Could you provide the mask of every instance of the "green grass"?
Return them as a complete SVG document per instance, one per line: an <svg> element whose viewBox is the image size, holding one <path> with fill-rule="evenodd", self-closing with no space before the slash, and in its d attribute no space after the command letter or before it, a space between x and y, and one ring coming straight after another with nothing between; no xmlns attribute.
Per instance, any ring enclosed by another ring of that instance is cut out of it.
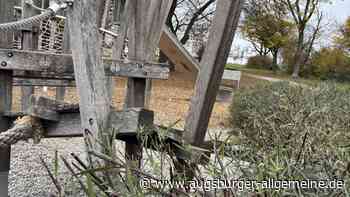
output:
<svg viewBox="0 0 350 197"><path fill-rule="evenodd" d="M230 70L240 70L246 68L246 66L245 65L237 64L226 64L225 69Z"/></svg>
<svg viewBox="0 0 350 197"><path fill-rule="evenodd" d="M230 70L236 70L241 71L248 74L259 75L257 76L269 77L283 80L296 81L294 82L305 84L311 86L315 86L320 83L320 80L316 78L301 78L297 80L293 80L291 77L291 75L281 71L275 72L271 70L263 69L250 68L245 65L237 64L226 64L225 69Z"/></svg>

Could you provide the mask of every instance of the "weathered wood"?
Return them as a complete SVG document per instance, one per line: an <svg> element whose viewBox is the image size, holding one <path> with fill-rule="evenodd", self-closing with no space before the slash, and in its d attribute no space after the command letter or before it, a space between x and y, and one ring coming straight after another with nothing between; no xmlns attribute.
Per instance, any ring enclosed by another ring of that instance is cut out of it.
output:
<svg viewBox="0 0 350 197"><path fill-rule="evenodd" d="M133 60L146 61L152 60L156 46L158 45L160 39L161 31L165 23L166 18L168 14L172 0L146 1L148 0L130 0L127 5L128 21L127 19L128 35L128 58ZM125 102L125 107L145 107L146 85L146 80L137 78L129 78L127 84L127 94ZM140 161L138 166L141 166L142 147L138 144L126 144L126 156L129 161L136 160Z"/></svg>
<svg viewBox="0 0 350 197"><path fill-rule="evenodd" d="M74 81L74 75L73 73L69 74L58 74L54 73L40 72L26 73L23 71L21 71L15 70L13 76L14 78L23 79L34 79L51 80L59 80Z"/></svg>
<svg viewBox="0 0 350 197"><path fill-rule="evenodd" d="M0 49L0 62L2 62L0 69L9 70L36 71L48 73L54 73L59 76L60 75L70 75L74 73L74 69L72 56L67 54L58 54L48 53L29 51L13 50L5 49ZM168 65L164 64L154 63L142 61L136 61L130 60L126 61L122 60L104 58L103 63L105 70L106 75L125 77L143 78L166 79L169 77L169 70ZM31 72L29 75L33 75Z"/></svg>
<svg viewBox="0 0 350 197"><path fill-rule="evenodd" d="M233 89L234 88L239 89L240 85L241 75L241 71L235 71L229 70L225 70L222 78L222 83L224 83L226 81L231 81Z"/></svg>
<svg viewBox="0 0 350 197"><path fill-rule="evenodd" d="M216 96L221 80L226 62L228 57L235 33L240 15L243 2L243 0L218 0L216 14L214 18L213 25L210 30L210 34L203 58L201 62L201 66L195 87L195 92L191 101L190 110L186 119L185 128L186 134L185 141L196 146L200 146L204 141L208 126L209 121L216 98Z"/></svg>
<svg viewBox="0 0 350 197"><path fill-rule="evenodd" d="M69 27L68 22L66 22L64 27L63 42L63 50L62 52L67 54L71 54L70 45L70 40ZM61 100L63 101L65 97L66 89L63 87L57 87L56 90L56 100Z"/></svg>
<svg viewBox="0 0 350 197"><path fill-rule="evenodd" d="M181 66L188 70L189 71L194 73L197 74L200 69L200 66L198 61L194 58L191 55L183 46L179 41L175 35L166 27L164 27L159 44L159 46L161 50L171 61L173 63L176 65Z"/></svg>
<svg viewBox="0 0 350 197"><path fill-rule="evenodd" d="M0 71L0 132L6 131L10 126L10 124L9 120L3 117L2 114L6 111L11 110L12 102L12 71ZM8 179L10 167L10 158L11 148L9 147L10 148L0 149L0 196L8 196Z"/></svg>
<svg viewBox="0 0 350 197"><path fill-rule="evenodd" d="M71 74L74 72L73 61L72 56L67 54L56 54L43 52L33 51L27 51L3 49L0 49L0 60L3 64L1 65L1 69L10 70L36 71L51 73L56 73L57 75L62 74Z"/></svg>
<svg viewBox="0 0 350 197"><path fill-rule="evenodd" d="M137 132L140 128L149 125L153 125L153 113L154 112L139 108L131 108L124 111L112 111L111 113L110 120L111 128L116 130L118 134L116 138L126 141L132 141L136 138ZM61 113L60 122L53 122L43 121L44 128L46 129L45 137L79 137L83 136L84 127L82 127L80 113Z"/></svg>
<svg viewBox="0 0 350 197"><path fill-rule="evenodd" d="M74 81L58 80L40 79L24 79L14 78L13 83L14 86L37 86L56 87L75 87L75 83Z"/></svg>
<svg viewBox="0 0 350 197"><path fill-rule="evenodd" d="M118 60L112 60L104 59L104 63L111 66L107 66L111 68L109 73L112 75L117 76L121 76L134 78L167 79L168 79L169 75L169 69L167 64L153 63L146 62L142 61L130 60L126 61Z"/></svg>
<svg viewBox="0 0 350 197"><path fill-rule="evenodd" d="M31 116L45 120L56 121L56 122L60 120L60 117L58 111L63 109L62 108L62 107L66 107L69 105L65 103L45 97L41 96L37 97L33 95L30 98L29 107L26 111L26 114Z"/></svg>
<svg viewBox="0 0 350 197"><path fill-rule="evenodd" d="M28 25L28 26L22 29L22 49L25 50L37 50L38 46L38 36L39 36L37 32L38 28L38 26ZM29 100L30 95L34 94L34 87L27 86L23 86L22 88L21 86L21 95L22 93L21 102L21 108L22 110L26 110L29 106ZM40 13L41 12L37 10L33 8L33 7L26 3L27 2L26 0L22 0L22 8L23 6L22 15L22 19L31 17ZM34 0L32 3L35 4Z"/></svg>
<svg viewBox="0 0 350 197"><path fill-rule="evenodd" d="M80 99L80 110L82 130L86 133L90 133L95 138L99 140L103 133L108 132L110 108L111 100L106 96L108 93L105 69L101 66L102 64L101 37L98 30L99 13L102 6L99 1L91 0L79 0L74 2L73 6L69 7L68 13L68 20L70 35L70 40L74 64L75 76L78 92ZM94 141L89 148L104 152L101 148L101 145Z"/></svg>
<svg viewBox="0 0 350 197"><path fill-rule="evenodd" d="M6 71L0 70L0 132L6 131L10 127L10 123L8 119L1 115L6 111L11 110L12 102L12 77L13 71ZM9 174L10 169L11 147L3 149L0 149L0 196L5 197L9 196L8 192ZM16 1L0 0L0 23L10 22L14 20L13 13L13 8L15 5ZM0 48L11 48L13 38L13 34L6 32L0 32Z"/></svg>

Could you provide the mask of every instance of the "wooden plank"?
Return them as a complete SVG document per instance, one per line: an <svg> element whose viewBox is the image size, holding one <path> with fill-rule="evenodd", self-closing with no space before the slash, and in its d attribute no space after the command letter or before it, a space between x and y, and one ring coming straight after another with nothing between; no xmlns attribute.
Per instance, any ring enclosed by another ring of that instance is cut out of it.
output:
<svg viewBox="0 0 350 197"><path fill-rule="evenodd" d="M131 60L148 61L152 60L156 46L158 45L162 28L164 26L166 18L168 14L172 0L146 1L148 0L130 0L127 7L128 17L128 57ZM144 107L146 98L146 80L138 78L129 78L127 84L127 94L125 102L125 107ZM135 160L139 160L139 166L141 165L142 151L142 147L138 144L126 144L126 156L129 161ZM150 91L150 86L147 90Z"/></svg>
<svg viewBox="0 0 350 197"><path fill-rule="evenodd" d="M72 56L67 54L56 54L43 52L33 51L27 51L3 49L0 49L0 60L3 64L2 63L1 69L10 70L36 71L51 73L56 73L57 75L62 74L71 74L74 72L73 61Z"/></svg>
<svg viewBox="0 0 350 197"><path fill-rule="evenodd" d="M74 65L75 76L78 92L80 99L80 109L82 130L86 133L91 133L95 139L99 139L104 132L108 132L108 125L111 101L105 96L108 94L108 90L106 86L106 74L104 68L101 67L102 63L101 38L98 29L99 11L103 5L101 5L95 0L74 1L73 6L69 7L68 13L68 20L70 35L70 41ZM101 151L101 146L96 142L91 144L91 148L97 151Z"/></svg>
<svg viewBox="0 0 350 197"><path fill-rule="evenodd" d="M183 46L174 34L166 27L164 27L163 30L159 44L159 46L162 52L176 65L181 66L193 73L197 74L200 69L200 67L199 62L190 55L190 54Z"/></svg>
<svg viewBox="0 0 350 197"><path fill-rule="evenodd" d="M66 20L64 28L63 41L63 50L62 52L66 54L71 54L70 45L70 38L68 22ZM56 90L56 100L61 100L63 101L65 96L66 90L64 87L57 87Z"/></svg>
<svg viewBox="0 0 350 197"><path fill-rule="evenodd" d="M22 33L22 49L25 50L37 50L38 48L38 39L39 35L35 32L38 30L38 26L28 25L27 27L23 28ZM27 86L23 86L22 88L21 86L21 95L22 93L21 102L21 108L23 111L29 108L29 98L33 93L34 95L34 87ZM38 14L41 12L37 10L33 8L33 7L26 3L27 2L26 0L22 0L22 8L23 6L22 15L22 19L28 18ZM38 3L33 1L32 3Z"/></svg>
<svg viewBox="0 0 350 197"><path fill-rule="evenodd" d="M28 79L14 78L13 81L13 86L36 86L55 87L75 87L76 85L74 81L60 80L42 79Z"/></svg>
<svg viewBox="0 0 350 197"><path fill-rule="evenodd" d="M199 147L204 141L208 126L209 121L214 105L226 62L229 54L235 33L240 15L242 6L244 1L242 0L218 0L217 4L217 8L207 45L203 58L201 62L202 63L195 87L195 92L191 102L189 114L186 119L185 128L186 133L185 138L186 142Z"/></svg>
<svg viewBox="0 0 350 197"><path fill-rule="evenodd" d="M164 79L168 79L169 77L169 69L167 64L153 63L151 63L143 61L139 61L131 60L133 61L125 60L127 61L118 60L114 60L104 59L104 63L108 66L105 67L110 67L110 71L107 73L115 76L128 77L135 78L139 78Z"/></svg>
<svg viewBox="0 0 350 197"><path fill-rule="evenodd" d="M39 52L29 51L14 50L4 49L0 49L0 62L2 62L0 69L9 70L35 71L49 73L53 73L56 75L70 75L74 73L74 69L72 56L67 54L59 54ZM107 75L125 77L143 78L166 79L169 77L169 69L167 64L162 64L150 62L140 61L127 61L115 59L103 58L103 64L105 68L105 72ZM27 75L34 75L32 72Z"/></svg>
<svg viewBox="0 0 350 197"><path fill-rule="evenodd" d="M111 128L116 129L118 133L118 139L123 139L127 142L129 137L136 137L137 132L140 128L144 126L153 124L153 113L154 112L139 108L132 108L122 111L111 111ZM53 122L43 121L44 127L46 130L46 137L50 138L55 137L79 137L83 136L84 127L82 127L80 113L61 113L60 122Z"/></svg>
<svg viewBox="0 0 350 197"><path fill-rule="evenodd" d="M4 111L6 111L11 110L12 102L12 71L0 71L0 132L6 131L10 126L10 122L5 118L2 115ZM8 149L0 149L0 196L8 196L8 181L10 166L10 158L11 148L6 148Z"/></svg>
<svg viewBox="0 0 350 197"><path fill-rule="evenodd" d="M13 76L14 77L20 79L40 79L55 80L59 80L74 81L74 75L73 73L69 74L61 74L57 75L56 73L38 72L31 73L29 74L22 71L15 70Z"/></svg>
<svg viewBox="0 0 350 197"><path fill-rule="evenodd" d="M30 104L29 108L26 110L26 114L31 116L45 120L55 121L55 122L59 121L60 118L58 112L56 112L57 105L59 104L58 101L54 100L44 97L36 97L33 95L32 95L29 100L30 101L29 105Z"/></svg>
<svg viewBox="0 0 350 197"><path fill-rule="evenodd" d="M6 111L11 110L12 102L12 77L13 71L8 71L0 70L0 132L6 131L10 126L9 120L1 115ZM10 162L11 156L11 149L10 147L6 149L0 149L0 196L5 197L9 196L9 192L8 188L9 180ZM13 13L13 8L15 5L16 1L0 0L0 23L10 22L14 20ZM0 48L9 48L12 46L13 34L6 32L0 32Z"/></svg>

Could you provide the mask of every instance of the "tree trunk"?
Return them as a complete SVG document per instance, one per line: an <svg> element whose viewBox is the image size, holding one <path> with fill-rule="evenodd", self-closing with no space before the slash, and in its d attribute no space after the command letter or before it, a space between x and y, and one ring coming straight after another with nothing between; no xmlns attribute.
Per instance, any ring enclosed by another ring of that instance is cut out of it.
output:
<svg viewBox="0 0 350 197"><path fill-rule="evenodd" d="M277 65L278 55L279 49L277 48L278 49L273 49L272 52L273 57L272 66L272 70L276 70L277 69Z"/></svg>
<svg viewBox="0 0 350 197"><path fill-rule="evenodd" d="M298 34L298 37L297 50L295 55L294 64L293 72L292 77L295 78L299 78L299 74L302 61L303 63L302 56L303 52L304 34L304 29L306 28L301 28Z"/></svg>

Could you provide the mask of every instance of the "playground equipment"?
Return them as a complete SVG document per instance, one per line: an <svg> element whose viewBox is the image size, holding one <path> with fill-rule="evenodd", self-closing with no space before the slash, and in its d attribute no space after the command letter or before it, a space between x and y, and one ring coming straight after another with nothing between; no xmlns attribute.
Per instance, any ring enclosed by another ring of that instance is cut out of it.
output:
<svg viewBox="0 0 350 197"><path fill-rule="evenodd" d="M157 46L172 60L190 69L198 70L197 80L184 131L171 130L165 142L179 145L190 144L195 147L203 147L209 120L219 87L240 15L243 0L218 0L216 11L204 55L200 63L193 60L164 25L173 0L126 0L123 11L114 10L121 18L118 34L104 30L105 22L112 1L78 0L56 0L47 9L43 10L23 0L21 10L23 18L13 23L13 13L15 1L0 0L0 132L0 191L0 196L8 196L8 178L10 162L10 147L19 140L44 137L78 137L92 135L98 139L100 133L106 132L111 128L118 130L117 140L126 141L126 159L131 160L141 160L143 147L137 136L138 128L144 125L153 125L153 112L147 109L146 103L149 95L152 79L168 79L169 71L167 65L152 62ZM37 51L36 40L43 46L44 41L38 37L38 26L63 9L67 12L64 34L51 33L59 37L64 35L61 41L66 42L65 47L55 44L44 47L44 51ZM50 86L59 87L76 86L80 99L79 105L65 103L62 99L54 100L43 97L35 97L33 86ZM110 80L111 76L128 77L124 111L117 111L111 107L110 87L114 84ZM22 112L18 113L11 112L12 90L13 85L23 86L22 97L27 98L22 101ZM101 50L102 44L102 34L112 34L115 43L112 58L102 58ZM22 32L21 50L12 49L14 36L18 31ZM195 155L184 153L179 149L173 148L177 158L191 161ZM16 122L11 129L10 124L19 117L24 117ZM127 57L122 56L127 46ZM94 148L99 148L97 143Z"/></svg>

